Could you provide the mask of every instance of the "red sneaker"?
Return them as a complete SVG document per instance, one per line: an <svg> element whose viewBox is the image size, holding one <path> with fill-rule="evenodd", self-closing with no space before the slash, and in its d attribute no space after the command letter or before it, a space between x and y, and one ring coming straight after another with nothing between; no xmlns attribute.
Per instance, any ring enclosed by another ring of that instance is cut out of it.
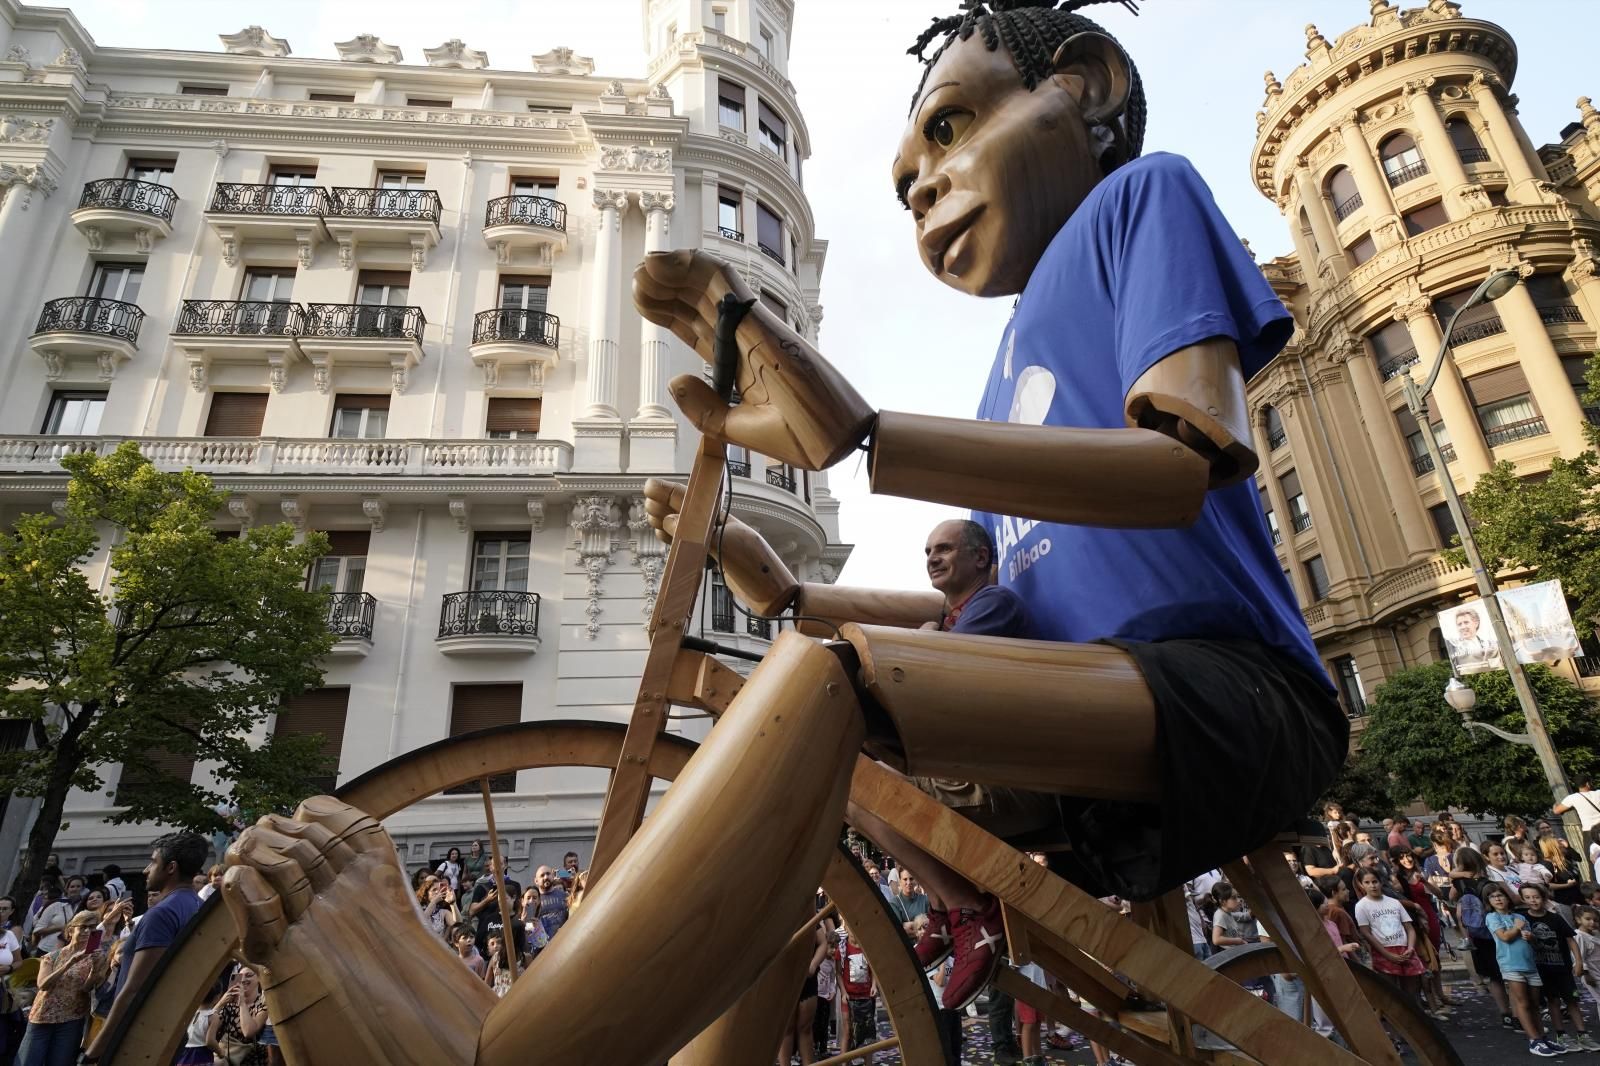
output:
<svg viewBox="0 0 1600 1066"><path fill-rule="evenodd" d="M993 978L1005 949L1005 935L1000 903L995 897L989 897L987 905L980 911L964 909L951 914L951 932L953 939L954 962L943 991L942 1002L945 1010L963 1010L976 999Z"/></svg>
<svg viewBox="0 0 1600 1066"><path fill-rule="evenodd" d="M914 949L918 962L925 971L932 971L950 955L953 949L953 941L949 912L931 909L927 912L928 922L924 931L915 944Z"/></svg>

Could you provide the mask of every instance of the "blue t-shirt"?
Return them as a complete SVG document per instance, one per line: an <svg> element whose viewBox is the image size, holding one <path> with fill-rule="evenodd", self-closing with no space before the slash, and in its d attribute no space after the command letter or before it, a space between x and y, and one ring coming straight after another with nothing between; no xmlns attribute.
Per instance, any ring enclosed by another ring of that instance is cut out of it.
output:
<svg viewBox="0 0 1600 1066"><path fill-rule="evenodd" d="M1494 939L1498 967L1503 972L1536 973L1537 965L1532 944L1519 936L1511 941L1502 940L1497 934L1497 930L1513 928L1519 919L1526 922L1526 918L1514 913L1506 914L1491 911L1485 915L1485 925Z"/></svg>
<svg viewBox="0 0 1600 1066"><path fill-rule="evenodd" d="M170 947L200 907L202 902L192 888L184 886L168 894L141 917L134 926L117 975L116 991L119 996L134 957L140 950Z"/></svg>
<svg viewBox="0 0 1600 1066"><path fill-rule="evenodd" d="M998 585L988 585L971 594L961 606L955 621L947 624L947 631L977 635L987 635L1023 639L1035 637L1026 606L1013 591Z"/></svg>
<svg viewBox="0 0 1600 1066"><path fill-rule="evenodd" d="M1054 237L1030 278L1002 338L978 414L983 420L1084 428L1126 428L1125 398L1138 378L1172 352L1214 337L1234 340L1246 380L1262 369L1292 334L1292 319L1222 215L1205 183L1186 159L1160 152L1132 161L1102 180ZM977 512L971 516L994 532L1000 583L1020 595L1041 639L1083 643L1108 638L1143 641L1188 637L1250 640L1268 645L1298 661L1332 692L1287 579L1278 565L1252 478L1208 493L1198 520L1187 528L1129 530L1058 524Z"/></svg>

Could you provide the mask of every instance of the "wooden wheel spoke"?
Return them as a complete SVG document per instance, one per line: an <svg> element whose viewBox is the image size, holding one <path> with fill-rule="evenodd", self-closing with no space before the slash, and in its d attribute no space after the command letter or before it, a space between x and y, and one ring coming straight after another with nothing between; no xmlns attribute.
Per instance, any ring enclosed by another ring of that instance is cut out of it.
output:
<svg viewBox="0 0 1600 1066"><path fill-rule="evenodd" d="M500 847L494 812L490 779L484 776L479 781L491 851L491 856L499 883L496 887L500 913L502 918L502 950L513 984L517 978L518 974L515 946L515 939L511 908L504 886L508 873Z"/></svg>
<svg viewBox="0 0 1600 1066"><path fill-rule="evenodd" d="M883 1039L856 1049L816 1062L813 1066L843 1066L843 1064L858 1062L877 1052L895 1049L900 1046L900 1040L897 1036Z"/></svg>

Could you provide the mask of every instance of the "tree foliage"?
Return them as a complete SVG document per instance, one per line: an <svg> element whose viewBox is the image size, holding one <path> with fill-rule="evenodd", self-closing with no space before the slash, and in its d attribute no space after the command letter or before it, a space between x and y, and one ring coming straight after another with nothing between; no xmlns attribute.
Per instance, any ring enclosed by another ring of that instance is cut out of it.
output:
<svg viewBox="0 0 1600 1066"><path fill-rule="evenodd" d="M1441 662L1401 670L1377 689L1352 773L1387 775L1392 798L1402 804L1419 797L1432 810L1454 807L1477 813L1522 814L1547 810L1553 798L1534 750L1465 727L1458 713L1442 697L1452 671L1449 663ZM1575 684L1537 664L1525 670L1569 780L1600 770L1600 719L1591 700ZM1504 670L1474 674L1468 679L1478 698L1470 718L1516 733L1525 732L1525 722L1508 674Z"/></svg>
<svg viewBox="0 0 1600 1066"><path fill-rule="evenodd" d="M332 647L324 595L304 589L305 570L328 546L317 533L298 545L288 524L259 527L236 539L218 537L211 521L225 500L201 474L158 472L130 442L108 456L77 454L61 460L70 473L65 515L28 514L0 539L0 717L28 721L32 746L0 754L0 790L42 801L12 892L31 888L54 841L69 791L103 788L102 767L121 762L124 780L140 782L112 821L152 821L204 831L218 826L213 807L228 794L251 810L292 806L328 768L317 754L318 738L279 738L253 745L251 735L282 700L321 682L318 659ZM192 784L161 773L159 761L167 753L217 765L210 785ZM110 555L95 559L106 537Z"/></svg>
<svg viewBox="0 0 1600 1066"><path fill-rule="evenodd" d="M1321 822L1324 806L1330 802L1338 803L1347 816L1376 821L1392 816L1406 802L1397 800L1393 791L1395 783L1386 771L1372 760L1362 758L1360 749L1352 752L1337 778L1318 801L1309 816Z"/></svg>
<svg viewBox="0 0 1600 1066"><path fill-rule="evenodd" d="M1537 580L1560 579L1580 637L1592 636L1600 619L1600 522L1600 459L1594 447L1600 440L1596 426L1584 425L1591 448L1572 458L1554 457L1548 476L1537 480L1523 479L1509 460L1497 463L1464 498L1481 554L1492 573L1512 566L1537 568ZM1588 361L1586 405L1600 408L1600 356ZM1445 554L1457 565L1467 565L1464 550L1455 548Z"/></svg>

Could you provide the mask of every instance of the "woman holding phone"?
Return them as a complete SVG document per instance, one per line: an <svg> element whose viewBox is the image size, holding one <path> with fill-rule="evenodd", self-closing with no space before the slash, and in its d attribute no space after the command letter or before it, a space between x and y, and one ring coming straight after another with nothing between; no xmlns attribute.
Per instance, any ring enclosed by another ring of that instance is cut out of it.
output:
<svg viewBox="0 0 1600 1066"><path fill-rule="evenodd" d="M91 1004L91 993L107 978L108 962L106 953L90 945L91 936L96 930L97 918L81 912L68 920L63 935L64 943L44 957L40 965L37 994L30 1009L27 1029L17 1058L18 1066L66 1066L75 1060L81 1046Z"/></svg>
<svg viewBox="0 0 1600 1066"><path fill-rule="evenodd" d="M206 1042L219 1063L229 1066L267 1066L267 1049L257 1042L268 1020L257 974L247 966L238 966L227 989L217 1001L208 1028Z"/></svg>

